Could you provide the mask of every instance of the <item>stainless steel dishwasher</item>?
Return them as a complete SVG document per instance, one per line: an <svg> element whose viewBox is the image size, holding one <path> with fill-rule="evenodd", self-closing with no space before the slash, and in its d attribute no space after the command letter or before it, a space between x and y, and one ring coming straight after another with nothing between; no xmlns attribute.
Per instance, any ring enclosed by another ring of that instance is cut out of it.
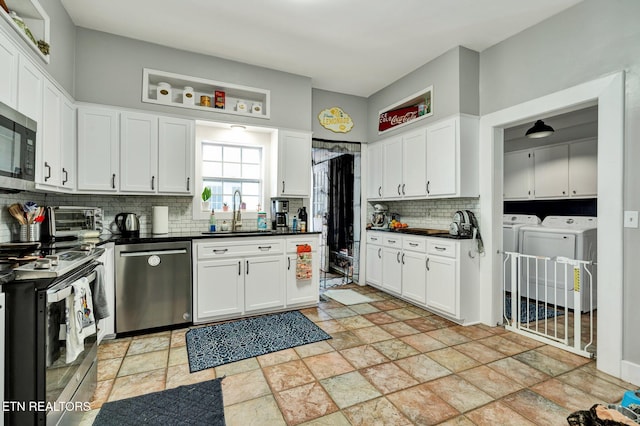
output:
<svg viewBox="0 0 640 426"><path fill-rule="evenodd" d="M171 242L128 244L115 246L115 332L121 333L192 322L192 286L191 241Z"/></svg>

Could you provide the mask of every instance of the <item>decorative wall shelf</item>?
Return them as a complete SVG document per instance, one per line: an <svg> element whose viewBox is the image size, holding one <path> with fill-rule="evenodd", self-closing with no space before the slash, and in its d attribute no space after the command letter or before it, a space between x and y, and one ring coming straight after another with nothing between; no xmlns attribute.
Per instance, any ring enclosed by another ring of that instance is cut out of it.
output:
<svg viewBox="0 0 640 426"><path fill-rule="evenodd" d="M236 115L255 118L270 119L270 90L256 88L167 72L143 68L142 102ZM215 108L215 91L224 92L224 108ZM183 99L185 88L193 88L193 105ZM206 96L210 98L210 106L201 105L201 96ZM165 96L159 91L160 83L167 83L169 86L163 85L167 90Z"/></svg>
<svg viewBox="0 0 640 426"><path fill-rule="evenodd" d="M10 11L14 11L21 18L29 29L36 41L42 40L48 44L50 43L50 20L48 15L37 0L4 0ZM20 36L36 53L44 62L49 63L49 54L45 55L33 41L27 35L5 10L0 7L0 16L8 22Z"/></svg>

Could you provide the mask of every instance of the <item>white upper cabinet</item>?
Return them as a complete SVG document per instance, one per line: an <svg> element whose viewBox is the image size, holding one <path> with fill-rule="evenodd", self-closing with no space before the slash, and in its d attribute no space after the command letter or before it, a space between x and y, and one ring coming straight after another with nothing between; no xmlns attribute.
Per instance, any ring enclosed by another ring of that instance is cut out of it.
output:
<svg viewBox="0 0 640 426"><path fill-rule="evenodd" d="M17 108L18 64L19 52L6 36L0 33L0 74L3 76L0 80L0 102L4 103L12 108Z"/></svg>
<svg viewBox="0 0 640 426"><path fill-rule="evenodd" d="M119 187L122 192L151 193L156 193L158 173L158 119L156 115L126 112L122 112L120 118L120 180Z"/></svg>
<svg viewBox="0 0 640 426"><path fill-rule="evenodd" d="M74 190L76 187L76 153L77 149L76 116L76 107L72 101L65 97L62 101L62 118L61 163L61 186L67 189Z"/></svg>
<svg viewBox="0 0 640 426"><path fill-rule="evenodd" d="M569 188L571 197L580 197L597 196L597 139L594 138L569 144Z"/></svg>
<svg viewBox="0 0 640 426"><path fill-rule="evenodd" d="M311 137L310 133L290 131L278 131L278 139L276 145L276 152L271 155L277 155L276 176L273 180L272 196L289 196L299 198L309 197L311 188L310 178L311 174Z"/></svg>
<svg viewBox="0 0 640 426"><path fill-rule="evenodd" d="M426 129L420 129L406 134L403 137L402 153L403 159L402 170L403 176L401 192L404 197L424 197L426 193L427 167L426 158L427 145L426 140Z"/></svg>
<svg viewBox="0 0 640 426"><path fill-rule="evenodd" d="M533 179L532 175L533 155L532 151L528 150L524 151L520 151L505 153L504 158L504 170L503 193L504 199L513 200L525 200L532 196Z"/></svg>
<svg viewBox="0 0 640 426"><path fill-rule="evenodd" d="M459 115L444 120L427 127L427 197L432 198L463 197L479 197L478 180L478 173L479 169L478 160L478 118L474 116Z"/></svg>
<svg viewBox="0 0 640 426"><path fill-rule="evenodd" d="M158 192L163 193L188 194L193 193L194 144L194 121L167 117L159 117L158 122L159 126L158 137Z"/></svg>
<svg viewBox="0 0 640 426"><path fill-rule="evenodd" d="M78 190L106 192L116 192L119 184L119 139L118 110L91 106L80 106L78 110Z"/></svg>
<svg viewBox="0 0 640 426"><path fill-rule="evenodd" d="M558 145L535 149L534 153L534 178L535 194L536 198L559 198L568 197L568 145Z"/></svg>
<svg viewBox="0 0 640 426"><path fill-rule="evenodd" d="M383 182L382 178L383 164L383 142L375 142L367 145L368 149L367 184L367 198L372 199L381 199L383 196L382 190Z"/></svg>
<svg viewBox="0 0 640 426"><path fill-rule="evenodd" d="M42 153L41 160L39 166L42 172L38 182L43 184L55 186L60 186L62 181L61 151L62 153L62 117L63 95L56 87L47 80L44 85L43 98L43 118L37 131L42 135L41 139L42 143L40 152Z"/></svg>
<svg viewBox="0 0 640 426"><path fill-rule="evenodd" d="M44 76L40 71L29 59L24 56L19 56L18 81L17 108L19 112L34 120L39 124L41 122L43 107L42 103L43 99L42 93L43 93ZM39 142L39 140L38 131L37 136Z"/></svg>
<svg viewBox="0 0 640 426"><path fill-rule="evenodd" d="M383 142L383 184L382 193L384 198L388 199L398 198L402 197L403 162L402 145L402 136L397 136Z"/></svg>

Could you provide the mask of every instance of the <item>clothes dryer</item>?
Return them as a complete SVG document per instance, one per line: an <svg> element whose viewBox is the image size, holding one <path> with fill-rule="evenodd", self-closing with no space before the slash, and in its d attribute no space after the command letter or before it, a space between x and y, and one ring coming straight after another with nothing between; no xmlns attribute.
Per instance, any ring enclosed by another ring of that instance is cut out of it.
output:
<svg viewBox="0 0 640 426"><path fill-rule="evenodd" d="M526 226L532 227L541 225L541 219L535 215L511 214L503 214L503 252L514 252L518 253L520 249L519 238L519 231L521 227ZM504 266L504 287L506 291L511 291L511 260L509 259Z"/></svg>
<svg viewBox="0 0 640 426"><path fill-rule="evenodd" d="M548 216L542 222L541 226L523 226L519 228L520 250L522 254L548 257L554 259L558 257L595 262L597 261L597 218L586 216ZM538 262L537 268L534 262L529 262L528 269L525 261L522 265L522 281L528 283L527 293L521 295L548 303L574 309L574 288L578 288L580 292L581 311L586 312L596 308L597 304L597 277L595 265L587 266L592 275L590 284L583 267L581 271L580 281L574 281L575 274L571 266L565 271L565 266L559 264L555 267L556 262L547 262L545 272L545 262ZM568 285L565 291L565 281Z"/></svg>

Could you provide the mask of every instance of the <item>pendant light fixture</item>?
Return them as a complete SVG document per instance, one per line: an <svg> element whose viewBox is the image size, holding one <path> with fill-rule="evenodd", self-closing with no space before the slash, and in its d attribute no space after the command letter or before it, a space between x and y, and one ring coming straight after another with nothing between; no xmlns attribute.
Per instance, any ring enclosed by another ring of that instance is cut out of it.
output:
<svg viewBox="0 0 640 426"><path fill-rule="evenodd" d="M551 135L555 131L551 126L547 125L541 120L537 120L533 126L526 131L526 137L531 138L543 138Z"/></svg>

